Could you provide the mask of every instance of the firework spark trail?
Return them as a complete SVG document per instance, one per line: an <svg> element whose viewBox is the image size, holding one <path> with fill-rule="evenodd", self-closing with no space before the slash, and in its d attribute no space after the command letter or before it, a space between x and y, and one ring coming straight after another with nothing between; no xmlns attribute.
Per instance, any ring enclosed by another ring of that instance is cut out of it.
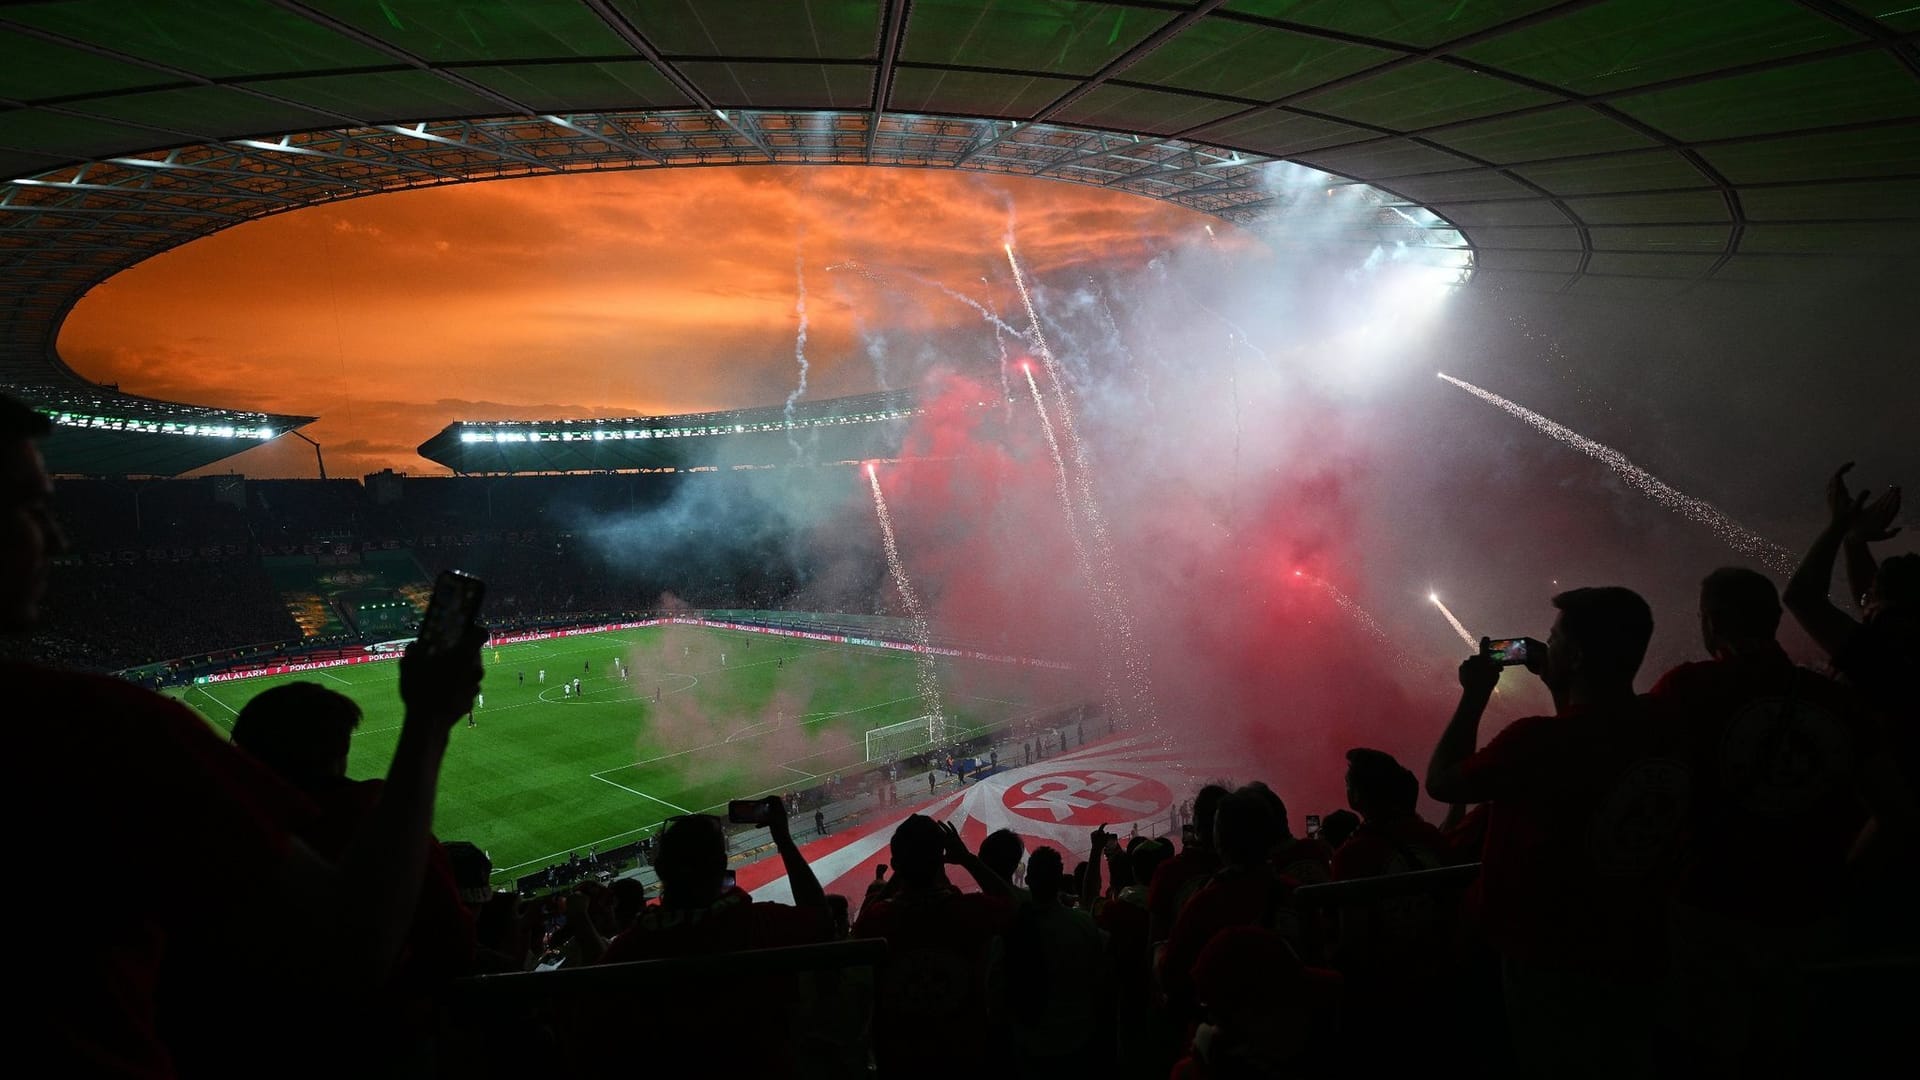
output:
<svg viewBox="0 0 1920 1080"><path fill-rule="evenodd" d="M1443 615L1452 628L1469 648L1478 650L1480 641L1472 635L1439 598L1436 593L1429 593L1429 599Z"/></svg>
<svg viewBox="0 0 1920 1080"><path fill-rule="evenodd" d="M1242 405L1238 382L1239 367L1233 351L1235 346L1244 348L1259 360L1261 372L1274 369L1267 353L1253 342L1242 327L1229 318L1200 301L1184 284L1179 284L1180 290L1190 303L1228 328L1227 374L1229 385L1233 433L1228 512L1228 527L1230 533L1235 520L1242 453Z"/></svg>
<svg viewBox="0 0 1920 1080"><path fill-rule="evenodd" d="M1095 293L1100 303L1100 309L1112 342L1121 362L1127 370L1132 371L1140 376L1144 401L1150 411L1154 409L1151 377L1138 363L1127 345L1110 306L1106 292L1094 284Z"/></svg>
<svg viewBox="0 0 1920 1080"><path fill-rule="evenodd" d="M1055 470L1055 487L1070 541L1090 592L1097 634L1104 646L1110 646L1115 633L1115 623L1110 594L1099 586L1099 581L1074 508L1068 469L1043 397L1029 365L1022 363L1021 369L1030 391ZM1106 700L1118 712L1124 713L1124 699L1118 674L1114 668L1115 648L1103 647L1100 652L1102 681Z"/></svg>
<svg viewBox="0 0 1920 1080"><path fill-rule="evenodd" d="M1294 576L1317 586L1352 619L1389 650L1397 663L1411 671L1430 672L1433 668L1406 653L1367 610L1330 582L1320 577L1296 570Z"/></svg>
<svg viewBox="0 0 1920 1080"><path fill-rule="evenodd" d="M1110 536L1093 487L1090 460L1077 429L1071 402L1057 359L1048 344L1020 266L1010 243L1002 245L1030 324L1030 338L1049 375L1067 447L1073 458L1082 515L1088 534L1092 562L1099 572L1089 583L1096 593L1096 612L1104 605L1108 623L1103 648L1117 648L1132 690L1132 711L1138 711L1150 729L1158 733L1158 720L1144 647L1135 637L1123 590L1118 582Z"/></svg>
<svg viewBox="0 0 1920 1080"><path fill-rule="evenodd" d="M999 318L997 314L981 303L968 295L937 281L910 274L913 280L925 286L936 289L951 298L975 310L996 332L1010 334L1016 337L1025 337L1019 331Z"/></svg>
<svg viewBox="0 0 1920 1080"><path fill-rule="evenodd" d="M931 639L930 628L920 601L912 585L900 555L888 507L877 477L875 466L868 463L867 471L882 536L885 556L893 580L907 609L915 644L919 647L916 656L917 681L926 715L931 718L930 739L937 747L946 743L946 726L935 663L930 651Z"/></svg>
<svg viewBox="0 0 1920 1080"><path fill-rule="evenodd" d="M999 362L998 373L1003 392L1002 399L1011 402L1012 398L1012 391L1008 376L1008 369L1011 363L1011 357L1007 348L1005 334L995 325L994 330L994 339L999 355Z"/></svg>
<svg viewBox="0 0 1920 1080"><path fill-rule="evenodd" d="M800 443L793 433L795 403L806 393L809 370L809 364L806 352L809 323L807 308L807 295L803 253L796 252L795 264L797 287L795 310L798 321L794 351L796 362L798 366L798 379L796 388L786 397L784 411L788 439L797 459L804 454Z"/></svg>
<svg viewBox="0 0 1920 1080"><path fill-rule="evenodd" d="M1025 336L1018 330L1001 319L997 313L970 296L939 282L907 271L904 275L920 286L934 289L971 308L999 333L1009 334L1018 338ZM827 271L850 270L872 282L896 292L900 291L887 279L877 274L854 260L849 259L826 267Z"/></svg>
<svg viewBox="0 0 1920 1080"><path fill-rule="evenodd" d="M1621 453L1496 394L1441 372L1437 376L1522 420L1549 437L1601 461L1630 484L1657 503L1711 530L1736 552L1757 559L1779 574L1791 574L1798 564L1794 553L1746 528L1706 501L1679 491L1634 464Z"/></svg>

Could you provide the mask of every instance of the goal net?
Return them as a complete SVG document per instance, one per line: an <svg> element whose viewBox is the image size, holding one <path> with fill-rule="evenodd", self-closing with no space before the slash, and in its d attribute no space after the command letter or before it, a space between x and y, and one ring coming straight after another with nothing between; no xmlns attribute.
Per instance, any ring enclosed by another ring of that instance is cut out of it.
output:
<svg viewBox="0 0 1920 1080"><path fill-rule="evenodd" d="M934 744L933 717L928 714L907 721L871 728L865 734L866 760L870 763L899 759L926 750Z"/></svg>

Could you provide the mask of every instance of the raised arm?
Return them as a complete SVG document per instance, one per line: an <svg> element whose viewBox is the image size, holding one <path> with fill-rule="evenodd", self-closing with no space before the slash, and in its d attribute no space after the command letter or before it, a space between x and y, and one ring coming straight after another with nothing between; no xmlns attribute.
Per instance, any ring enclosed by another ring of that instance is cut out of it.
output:
<svg viewBox="0 0 1920 1080"><path fill-rule="evenodd" d="M1426 789L1430 796L1443 803L1468 803L1484 801L1486 796L1474 790L1460 768L1474 752L1478 741L1478 726L1500 676L1500 666L1485 654L1477 654L1461 662L1459 673L1462 692L1456 708L1430 758L1426 775Z"/></svg>
<svg viewBox="0 0 1920 1080"><path fill-rule="evenodd" d="M1840 652L1858 628L1859 622L1832 603L1829 594L1835 562L1843 545L1866 509L1868 492L1853 496L1848 491L1844 477L1854 464L1849 462L1839 468L1828 481L1826 492L1830 520L1806 552L1783 592L1783 603L1807 633L1830 657ZM1891 503L1897 509L1897 495Z"/></svg>
<svg viewBox="0 0 1920 1080"><path fill-rule="evenodd" d="M789 881L795 906L826 908L826 893L791 836L784 800L774 796L768 801L771 807L769 825L770 836L780 856Z"/></svg>
<svg viewBox="0 0 1920 1080"><path fill-rule="evenodd" d="M485 635L478 627L469 626L461 646L441 656L430 655L416 643L401 661L401 691L405 712L399 740L378 802L338 865L324 863L303 845L297 845L283 868L283 896L310 917L300 924L332 932L290 935L286 940L305 943L312 973L351 986L375 985L385 978L409 929L424 879L438 778L453 724L470 709L482 675L480 651Z"/></svg>
<svg viewBox="0 0 1920 1080"><path fill-rule="evenodd" d="M943 841L943 858L946 863L959 866L971 876L985 894L1012 900L1018 896L1011 884L983 864L966 846L955 827L949 822L937 822Z"/></svg>
<svg viewBox="0 0 1920 1080"><path fill-rule="evenodd" d="M1101 862L1107 855L1107 848L1113 837L1102 827L1097 827L1091 835L1090 852L1087 862L1087 870L1081 883L1080 898L1081 909L1090 913L1094 910L1095 904L1101 893Z"/></svg>
<svg viewBox="0 0 1920 1080"><path fill-rule="evenodd" d="M1855 603L1864 607L1864 600L1878 578L1878 564L1871 551L1870 544L1890 540L1903 530L1892 524L1901 510L1902 488L1895 486L1889 488L1864 508L1849 529L1843 547L1850 596Z"/></svg>

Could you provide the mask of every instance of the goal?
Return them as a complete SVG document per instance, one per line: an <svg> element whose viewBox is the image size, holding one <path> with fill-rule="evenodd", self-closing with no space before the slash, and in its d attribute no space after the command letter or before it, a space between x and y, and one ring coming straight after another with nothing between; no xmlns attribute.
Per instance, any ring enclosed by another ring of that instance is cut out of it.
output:
<svg viewBox="0 0 1920 1080"><path fill-rule="evenodd" d="M865 733L866 759L870 764L905 757L925 750L934 745L934 716L924 715L907 721L871 728Z"/></svg>

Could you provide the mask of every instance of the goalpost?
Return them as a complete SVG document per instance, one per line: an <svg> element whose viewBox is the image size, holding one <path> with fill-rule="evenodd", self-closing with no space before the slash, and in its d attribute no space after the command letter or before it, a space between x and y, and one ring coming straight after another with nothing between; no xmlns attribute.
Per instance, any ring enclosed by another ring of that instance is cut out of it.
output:
<svg viewBox="0 0 1920 1080"><path fill-rule="evenodd" d="M931 748L935 743L934 716L924 715L907 721L871 728L865 734L866 762L875 763L905 757Z"/></svg>

